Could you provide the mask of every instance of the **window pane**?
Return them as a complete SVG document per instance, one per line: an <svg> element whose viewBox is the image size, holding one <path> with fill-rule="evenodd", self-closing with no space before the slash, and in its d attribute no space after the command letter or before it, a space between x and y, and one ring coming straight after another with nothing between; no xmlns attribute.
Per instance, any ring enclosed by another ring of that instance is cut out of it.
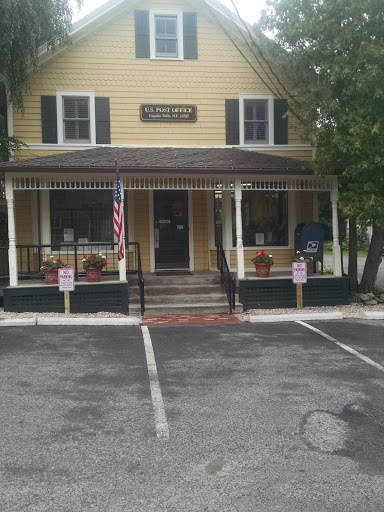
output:
<svg viewBox="0 0 384 512"><path fill-rule="evenodd" d="M89 122L87 121L78 121L78 138L81 140L89 140Z"/></svg>
<svg viewBox="0 0 384 512"><path fill-rule="evenodd" d="M255 110L256 113L255 118L258 120L267 120L267 116L266 112L267 110L267 106L266 102L264 102L258 101L257 103L256 101Z"/></svg>
<svg viewBox="0 0 384 512"><path fill-rule="evenodd" d="M89 103L88 98L83 98L85 99L78 99L76 100L77 104L77 113L78 113L77 117L83 119L88 119L89 117Z"/></svg>
<svg viewBox="0 0 384 512"><path fill-rule="evenodd" d="M64 117L67 118L76 118L76 102L75 98L64 98Z"/></svg>
<svg viewBox="0 0 384 512"><path fill-rule="evenodd" d="M245 247L266 246L288 246L288 196L287 192L243 191L242 210L243 232L243 242ZM236 245L235 205L233 198L232 203L233 235L233 244ZM256 235L259 242L256 245ZM264 240L263 244L260 240Z"/></svg>
<svg viewBox="0 0 384 512"><path fill-rule="evenodd" d="M176 37L177 33L177 22L176 17L171 17L173 18L168 18L166 21L166 34L168 35L172 35Z"/></svg>
<svg viewBox="0 0 384 512"><path fill-rule="evenodd" d="M166 53L170 55L176 55L177 53L177 41L175 40L165 40L166 44Z"/></svg>
<svg viewBox="0 0 384 512"><path fill-rule="evenodd" d="M163 54L167 53L166 52L166 40L164 39L160 39L156 40L156 55Z"/></svg>
<svg viewBox="0 0 384 512"><path fill-rule="evenodd" d="M64 242L64 229L68 229L73 230L74 243L82 239L88 242L113 242L113 191L50 191L51 213L51 227L52 245L57 247L59 244Z"/></svg>
<svg viewBox="0 0 384 512"><path fill-rule="evenodd" d="M70 121L66 120L64 124L65 130L65 139L71 139L75 140L77 139L76 132L76 121Z"/></svg>

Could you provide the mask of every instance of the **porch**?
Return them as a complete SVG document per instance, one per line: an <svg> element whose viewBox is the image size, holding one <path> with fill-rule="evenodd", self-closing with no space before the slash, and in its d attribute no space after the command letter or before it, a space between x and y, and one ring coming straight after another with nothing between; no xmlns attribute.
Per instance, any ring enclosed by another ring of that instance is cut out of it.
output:
<svg viewBox="0 0 384 512"><path fill-rule="evenodd" d="M26 274L30 274L31 261L40 266L43 257L65 253L65 263L75 267L75 273L80 276L81 258L92 249L93 239L98 240L96 252L109 250L107 275L118 275L119 282L126 283L128 274L138 272L137 254L129 245L140 247L141 253L141 271L153 274L160 269L184 270L191 273L216 270L216 244L222 244L228 272L236 281L240 297L245 300L245 307L258 301L250 300L249 289L260 287L257 280L248 279L248 273L253 267L251 260L256 250L263 249L272 253L275 260L270 283L290 279L290 269L295 247L295 229L298 224L317 220L317 194L323 192L330 194L333 218L334 277L342 278L337 219L337 179L331 176L315 177L301 161L238 149L188 148L101 148L75 153L6 164L6 191L9 231L9 275L11 288L19 287ZM124 190L126 257L118 263L112 232L111 207L116 159L120 168L121 185ZM97 195L98 200L93 210L82 204ZM38 246L42 249L31 258L31 248ZM138 156L149 165L143 168L138 161ZM316 287L325 282L323 278L316 281ZM111 212L100 217L99 211ZM86 215L87 223L80 222Z"/></svg>

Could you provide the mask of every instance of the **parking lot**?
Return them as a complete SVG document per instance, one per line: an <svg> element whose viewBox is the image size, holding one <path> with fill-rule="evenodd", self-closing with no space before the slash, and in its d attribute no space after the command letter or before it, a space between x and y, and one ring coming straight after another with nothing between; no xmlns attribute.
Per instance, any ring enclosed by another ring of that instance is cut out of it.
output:
<svg viewBox="0 0 384 512"><path fill-rule="evenodd" d="M0 332L0 505L3 512L152 511L274 512L361 511L383 512L384 506L384 321L343 320L323 322L268 324L201 325L145 327L59 327L2 328Z"/></svg>

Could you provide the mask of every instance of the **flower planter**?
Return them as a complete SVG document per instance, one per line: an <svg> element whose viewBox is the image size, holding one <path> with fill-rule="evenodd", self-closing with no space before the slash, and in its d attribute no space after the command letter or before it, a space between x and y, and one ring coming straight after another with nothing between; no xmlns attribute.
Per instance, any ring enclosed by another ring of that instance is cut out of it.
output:
<svg viewBox="0 0 384 512"><path fill-rule="evenodd" d="M58 285L58 269L46 269L48 270L44 270L45 278L45 283L48 285Z"/></svg>
<svg viewBox="0 0 384 512"><path fill-rule="evenodd" d="M256 275L256 277L262 278L266 278L270 276L270 271L271 265L266 263L255 263Z"/></svg>
<svg viewBox="0 0 384 512"><path fill-rule="evenodd" d="M99 282L101 281L102 269L103 268L89 268L86 270L87 282Z"/></svg>
<svg viewBox="0 0 384 512"><path fill-rule="evenodd" d="M314 261L309 261L311 262L306 262L307 266L307 276L310 276L314 274ZM299 259L298 259L294 261L298 263L303 263L303 261Z"/></svg>

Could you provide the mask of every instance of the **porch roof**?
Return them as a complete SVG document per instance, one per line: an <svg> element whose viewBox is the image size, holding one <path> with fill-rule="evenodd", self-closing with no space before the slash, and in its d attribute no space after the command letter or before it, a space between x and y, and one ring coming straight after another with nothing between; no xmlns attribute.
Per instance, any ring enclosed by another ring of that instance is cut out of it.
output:
<svg viewBox="0 0 384 512"><path fill-rule="evenodd" d="M117 161L120 172L161 173L168 173L173 170L176 174L224 174L258 174L309 175L313 174L308 163L299 160L277 156L250 150L235 148L193 148L171 147L102 147L86 150L76 151L36 158L0 163L0 170L11 173L46 172L88 172L113 173Z"/></svg>

